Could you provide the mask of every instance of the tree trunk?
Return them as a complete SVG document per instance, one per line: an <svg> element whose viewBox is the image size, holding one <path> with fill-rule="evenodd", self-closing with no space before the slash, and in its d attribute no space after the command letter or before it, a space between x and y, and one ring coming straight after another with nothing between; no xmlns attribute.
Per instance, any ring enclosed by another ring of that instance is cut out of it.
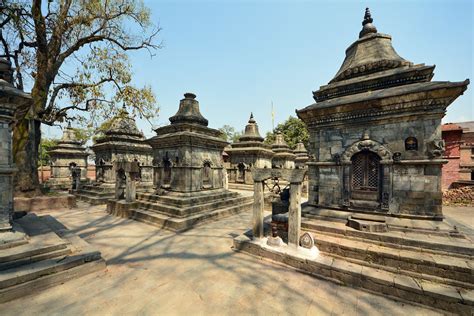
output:
<svg viewBox="0 0 474 316"><path fill-rule="evenodd" d="M29 119L22 119L13 127L13 157L15 165L18 170L14 179L15 193L21 195L31 195L39 193L39 183L37 167L38 165L38 150L41 138L40 121Z"/></svg>

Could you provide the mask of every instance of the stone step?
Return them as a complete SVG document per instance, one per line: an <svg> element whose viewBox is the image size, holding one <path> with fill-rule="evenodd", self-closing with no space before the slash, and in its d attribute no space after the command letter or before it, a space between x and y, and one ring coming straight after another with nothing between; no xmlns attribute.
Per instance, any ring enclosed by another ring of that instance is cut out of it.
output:
<svg viewBox="0 0 474 316"><path fill-rule="evenodd" d="M198 224L205 222L219 219L245 211L250 211L254 201L251 201L219 209L209 212L205 212L182 218L173 217L147 210L141 209L132 210L129 218L162 228L163 228L175 231L181 231L189 229Z"/></svg>
<svg viewBox="0 0 474 316"><path fill-rule="evenodd" d="M380 269L396 272L402 270L401 274L407 274L422 279L426 279L461 287L474 289L474 260L465 258L453 257L449 255L437 254L423 252L422 249L414 250L409 250L364 243L366 242L321 234L314 234L315 242L319 250L333 256L337 256L353 262L368 266L375 266Z"/></svg>
<svg viewBox="0 0 474 316"><path fill-rule="evenodd" d="M106 197L97 197L79 193L76 193L75 195L78 200L86 202L92 205L106 204L108 199L115 197L113 195Z"/></svg>
<svg viewBox="0 0 474 316"><path fill-rule="evenodd" d="M234 250L241 251L254 255L261 259L279 262L310 274L316 277L330 280L343 285L355 287L377 294L382 294L400 300L422 304L438 309L461 315L471 315L474 307L474 290L459 288L445 284L419 279L399 273L395 273L356 263L347 261L342 258L333 257L322 253L311 257L302 255L302 251L286 246L274 247L267 246L265 241L252 241L247 235L242 235L234 239Z"/></svg>
<svg viewBox="0 0 474 316"><path fill-rule="evenodd" d="M194 205L204 203L210 200L215 200L225 198L233 197L237 197L240 195L238 193L229 191L218 191L216 192L212 191L200 193L200 196L190 196L190 197L168 194L170 195L159 195L147 193L137 193L137 197L139 200L154 201L162 202L167 205L179 207L191 206Z"/></svg>
<svg viewBox="0 0 474 316"><path fill-rule="evenodd" d="M138 208L143 209L150 211L155 211L162 214L180 217L184 217L203 212L208 211L214 210L220 208L224 208L233 205L237 205L243 202L251 201L251 198L243 196L239 196L234 198L223 198L215 200L210 199L212 202L206 201L209 203L199 204L187 207L180 207L172 206L160 201L151 202L142 200L137 200Z"/></svg>
<svg viewBox="0 0 474 316"><path fill-rule="evenodd" d="M239 190L252 191L254 190L253 185L254 184L243 184L233 183L229 183L228 186L229 189L232 190Z"/></svg>
<svg viewBox="0 0 474 316"><path fill-rule="evenodd" d="M67 281L78 278L85 275L105 270L106 265L103 259L93 261L86 262L66 270L56 271L55 273L44 275L36 279L18 284L4 289L0 289L0 303L4 303L19 298L23 299L26 296L33 294L51 287L62 284Z"/></svg>
<svg viewBox="0 0 474 316"><path fill-rule="evenodd" d="M317 234L322 234L342 237L355 240L360 240L366 243L380 245L389 246L393 248L423 250L423 252L439 254L448 254L452 256L471 259L474 255L474 246L470 240L458 238L442 236L434 236L427 234L393 231L380 233L374 232L360 231L346 226L345 223L314 219L302 218L301 227L303 230L310 231Z"/></svg>

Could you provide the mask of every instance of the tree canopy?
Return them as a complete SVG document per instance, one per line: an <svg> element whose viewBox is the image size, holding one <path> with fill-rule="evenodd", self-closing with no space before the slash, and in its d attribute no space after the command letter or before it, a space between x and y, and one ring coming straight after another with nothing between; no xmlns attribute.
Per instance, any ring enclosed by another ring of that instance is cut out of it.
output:
<svg viewBox="0 0 474 316"><path fill-rule="evenodd" d="M291 149L295 149L297 142L303 142L306 148L308 148L309 135L308 130L304 122L297 118L290 116L286 121L277 125L273 132L267 132L264 143L268 144L272 144L275 140L275 133L280 132L283 134L285 140Z"/></svg>
<svg viewBox="0 0 474 316"><path fill-rule="evenodd" d="M40 123L52 125L66 121L75 120L88 128L97 127L103 121L114 116L124 103L132 114L150 120L158 113L155 103L155 98L149 86L139 87L132 86L132 69L127 55L129 51L145 50L152 54L161 45L155 41L160 28L152 23L149 9L144 6L141 0L0 0L0 55L8 59L14 67L14 85L20 89L31 88L32 104L18 109L14 131L13 153L15 161L24 180L23 186L26 190L39 182L33 174L37 164L38 148L40 141Z"/></svg>
<svg viewBox="0 0 474 316"><path fill-rule="evenodd" d="M243 133L235 130L235 128L229 125L225 125L218 129L222 132L222 134L221 138L225 140L225 141L232 142L232 143L237 142L240 137L241 137Z"/></svg>

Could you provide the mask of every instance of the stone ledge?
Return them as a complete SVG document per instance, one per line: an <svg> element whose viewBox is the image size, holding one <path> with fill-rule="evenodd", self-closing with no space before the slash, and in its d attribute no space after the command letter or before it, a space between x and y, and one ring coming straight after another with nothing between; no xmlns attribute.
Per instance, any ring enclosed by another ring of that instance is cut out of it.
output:
<svg viewBox="0 0 474 316"><path fill-rule="evenodd" d="M60 194L62 195L50 196L43 196L30 198L16 197L14 199L14 207L15 211L35 212L36 211L47 209L66 208L70 209L76 206L76 196L69 194Z"/></svg>
<svg viewBox="0 0 474 316"><path fill-rule="evenodd" d="M472 297L472 290L461 289L459 292L453 287L425 281L421 283L410 277L368 267L321 255L314 258L309 258L286 251L281 247L263 247L261 241L254 241L244 234L234 238L233 250L239 251L292 267L316 277L335 281L340 284L357 287L370 292L400 300L426 305L439 310L443 310L462 315L471 315L474 304Z"/></svg>

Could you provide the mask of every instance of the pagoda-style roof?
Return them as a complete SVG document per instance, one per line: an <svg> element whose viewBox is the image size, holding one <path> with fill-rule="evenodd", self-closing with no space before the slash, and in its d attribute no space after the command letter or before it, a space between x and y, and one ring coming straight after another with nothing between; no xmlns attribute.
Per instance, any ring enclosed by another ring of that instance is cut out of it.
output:
<svg viewBox="0 0 474 316"><path fill-rule="evenodd" d="M81 141L77 139L76 134L70 124L64 129L62 137L58 142L57 145L52 148L49 153L52 157L57 156L63 155L74 156L88 156L86 149L83 145Z"/></svg>
<svg viewBox="0 0 474 316"><path fill-rule="evenodd" d="M295 163L304 165L309 159L308 151L307 150L302 142L298 142L295 149L293 151L296 156L295 161Z"/></svg>
<svg viewBox="0 0 474 316"><path fill-rule="evenodd" d="M143 133L138 130L135 120L130 116L124 106L112 120L112 123L109 129L105 132L103 137L97 139L95 144L91 148L95 151L111 147L120 148L126 151L132 152L137 151L141 152L151 151L151 147L143 141L146 141Z"/></svg>
<svg viewBox="0 0 474 316"><path fill-rule="evenodd" d="M225 150L232 155L237 153L242 154L254 154L269 157L273 156L273 152L270 148L270 146L264 143L264 138L260 135L257 124L253 116L253 113L251 113L248 123L245 128L245 132L239 139L237 142L233 143L229 149Z"/></svg>
<svg viewBox="0 0 474 316"><path fill-rule="evenodd" d="M208 126L208 120L204 118L200 112L199 106L199 102L195 99L196 95L192 93L185 93L184 96L185 98L180 101L178 112L173 116L169 118L171 124L184 123L192 123L201 125Z"/></svg>
<svg viewBox="0 0 474 316"><path fill-rule="evenodd" d="M467 87L469 80L461 82L430 82L433 77L434 66L427 66L423 64L415 64L399 56L392 45L391 36L379 33L374 25L369 9L367 8L362 23L363 27L357 40L346 50L346 56L342 65L334 77L327 85L321 86L318 91L313 92L313 98L317 102L297 112L298 116L305 121L311 117L325 115L330 114L326 109L332 108L341 115L348 110L341 106L350 104L361 103L368 109L378 106L382 107L388 105L389 101L380 102L383 99L392 98L394 103L401 102L394 97L410 94L416 99L421 100L429 97L442 100L447 105L456 99ZM403 99L408 103L414 100ZM313 113L315 110L318 114Z"/></svg>
<svg viewBox="0 0 474 316"><path fill-rule="evenodd" d="M295 155L286 142L282 133L278 132L277 132L275 136L275 140L271 147L273 152L275 153L274 158L283 158L285 157L289 159L294 159Z"/></svg>
<svg viewBox="0 0 474 316"><path fill-rule="evenodd" d="M207 127L209 121L204 118L200 112L199 103L196 99L196 95L192 93L185 93L183 98L180 102L178 112L173 116L169 118L171 124L166 126L155 129L157 135L147 140L148 144L152 144L153 148L170 147L177 147L185 144L189 144L193 146L212 146L224 148L228 143L221 138L222 132L218 130Z"/></svg>

